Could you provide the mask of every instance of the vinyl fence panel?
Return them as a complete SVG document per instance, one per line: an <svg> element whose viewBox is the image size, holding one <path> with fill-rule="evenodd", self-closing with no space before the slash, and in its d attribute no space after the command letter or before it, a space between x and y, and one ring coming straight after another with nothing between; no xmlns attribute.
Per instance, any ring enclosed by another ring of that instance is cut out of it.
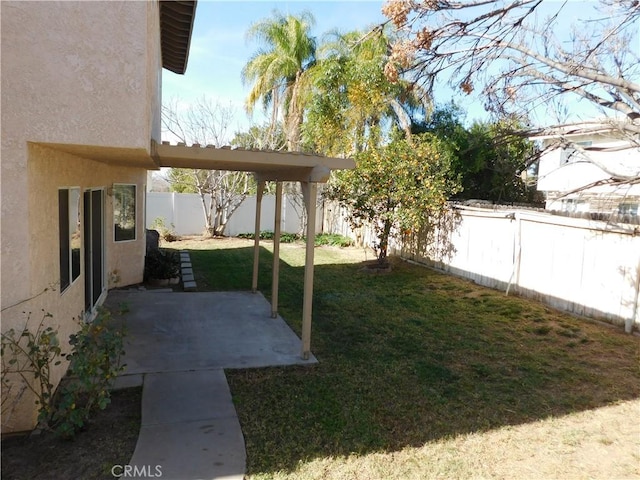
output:
<svg viewBox="0 0 640 480"><path fill-rule="evenodd" d="M542 212L472 208L461 208L451 215L448 221L451 228L441 228L426 240L408 240L394 245L394 250L404 258L416 261L471 280L482 285L520 294L543 302L559 309L625 326L626 331L640 328L640 310L638 303L640 284L640 229L634 225L615 225L587 219L562 217ZM332 204L325 216L325 230L357 238L368 237L370 242L374 242L370 230L354 232L346 219L346 212Z"/></svg>

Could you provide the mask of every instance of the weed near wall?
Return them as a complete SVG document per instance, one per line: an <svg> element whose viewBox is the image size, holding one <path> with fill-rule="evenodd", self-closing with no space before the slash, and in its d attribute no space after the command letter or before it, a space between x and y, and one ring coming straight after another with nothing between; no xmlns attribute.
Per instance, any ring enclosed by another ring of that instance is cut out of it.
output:
<svg viewBox="0 0 640 480"><path fill-rule="evenodd" d="M46 425L52 413L52 403L54 387L51 381L51 367L59 365L64 355L61 350L56 330L51 327L45 327L45 320L53 316L43 310L41 319L34 333L26 327L18 333L13 328L1 334L1 352L2 416L10 416L26 391L30 390L36 398L35 402L38 407L38 423ZM32 314L24 312L27 316L26 325Z"/></svg>

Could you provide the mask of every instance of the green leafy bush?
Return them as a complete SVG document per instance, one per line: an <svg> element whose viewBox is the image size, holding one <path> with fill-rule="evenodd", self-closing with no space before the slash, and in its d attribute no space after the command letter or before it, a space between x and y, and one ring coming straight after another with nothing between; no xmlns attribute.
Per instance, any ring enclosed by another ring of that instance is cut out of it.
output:
<svg viewBox="0 0 640 480"><path fill-rule="evenodd" d="M316 235L315 241L315 245L325 245L343 247L347 247L353 245L353 240L347 237L337 234L323 234L325 233Z"/></svg>
<svg viewBox="0 0 640 480"><path fill-rule="evenodd" d="M169 279L179 276L180 268L180 259L178 251L158 249L156 250L150 250L145 257L145 265L144 276L145 280L152 279Z"/></svg>
<svg viewBox="0 0 640 480"><path fill-rule="evenodd" d="M44 327L45 320L53 316L45 312L36 330L32 332L26 327L18 334L12 329L2 334L2 413L7 415L20 400L25 389L31 390L35 396L38 407L38 427L53 430L59 435L66 438L74 436L77 431L84 427L92 412L106 408L110 401L110 388L117 375L126 367L120 364L120 358L123 353L124 330L111 324L109 310L101 309L92 323L81 322L79 331L69 336L70 354L62 353L57 330L50 326ZM61 364L63 358L69 361L67 375L61 382L55 394L51 376L52 367Z"/></svg>
<svg viewBox="0 0 640 480"><path fill-rule="evenodd" d="M281 233L280 240L281 243L292 243L300 239L299 235L288 233ZM274 231L260 231L260 240L273 240L275 236ZM238 238L249 239L255 239L255 233L242 233L237 235Z"/></svg>
<svg viewBox="0 0 640 480"><path fill-rule="evenodd" d="M315 238L315 245L317 246L326 245L344 247L353 245L353 241L347 237L337 234L317 234ZM306 237L290 233L282 233L280 239L280 243L293 243L297 241L306 241ZM274 240L274 232L270 231L260 231L260 240ZM237 235L238 238L249 239L255 239L255 233L242 233Z"/></svg>
<svg viewBox="0 0 640 480"><path fill-rule="evenodd" d="M110 402L110 388L117 375L126 367L119 362L123 354L124 330L112 325L110 311L101 308L96 318L90 323L82 322L80 330L70 336L71 353L65 356L70 362L67 376L57 394L57 401L54 408L51 423L56 433L65 438L72 437L79 430L84 427L92 412L98 409L104 410Z"/></svg>

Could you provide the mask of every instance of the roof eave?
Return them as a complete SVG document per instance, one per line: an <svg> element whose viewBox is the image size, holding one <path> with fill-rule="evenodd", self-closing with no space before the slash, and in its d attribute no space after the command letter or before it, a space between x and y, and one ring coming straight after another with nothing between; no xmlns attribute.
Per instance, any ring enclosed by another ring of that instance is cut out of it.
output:
<svg viewBox="0 0 640 480"><path fill-rule="evenodd" d="M190 45L197 1L177 0L172 1L164 0L160 0L160 21L162 56L162 66L168 70L178 74L184 74L187 67Z"/></svg>

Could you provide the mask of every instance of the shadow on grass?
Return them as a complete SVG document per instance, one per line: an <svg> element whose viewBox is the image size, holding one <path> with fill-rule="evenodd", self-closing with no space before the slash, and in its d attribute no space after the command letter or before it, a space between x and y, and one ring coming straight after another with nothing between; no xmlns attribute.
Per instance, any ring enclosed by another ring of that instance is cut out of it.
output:
<svg viewBox="0 0 640 480"><path fill-rule="evenodd" d="M227 375L245 435L249 474L294 470L298 462L323 457L396 450L466 433L483 431L598 407L640 396L639 341L636 337L554 311L533 301L510 297L463 280L397 261L391 274L379 276L362 273L359 263L316 264L312 336L312 350L321 363L312 367L292 367L227 371ZM253 253L251 247L221 250L190 251L198 282L213 290L250 289ZM300 333L304 268L280 261L280 313L296 332ZM268 297L271 291L271 252L261 247L259 287Z"/></svg>

